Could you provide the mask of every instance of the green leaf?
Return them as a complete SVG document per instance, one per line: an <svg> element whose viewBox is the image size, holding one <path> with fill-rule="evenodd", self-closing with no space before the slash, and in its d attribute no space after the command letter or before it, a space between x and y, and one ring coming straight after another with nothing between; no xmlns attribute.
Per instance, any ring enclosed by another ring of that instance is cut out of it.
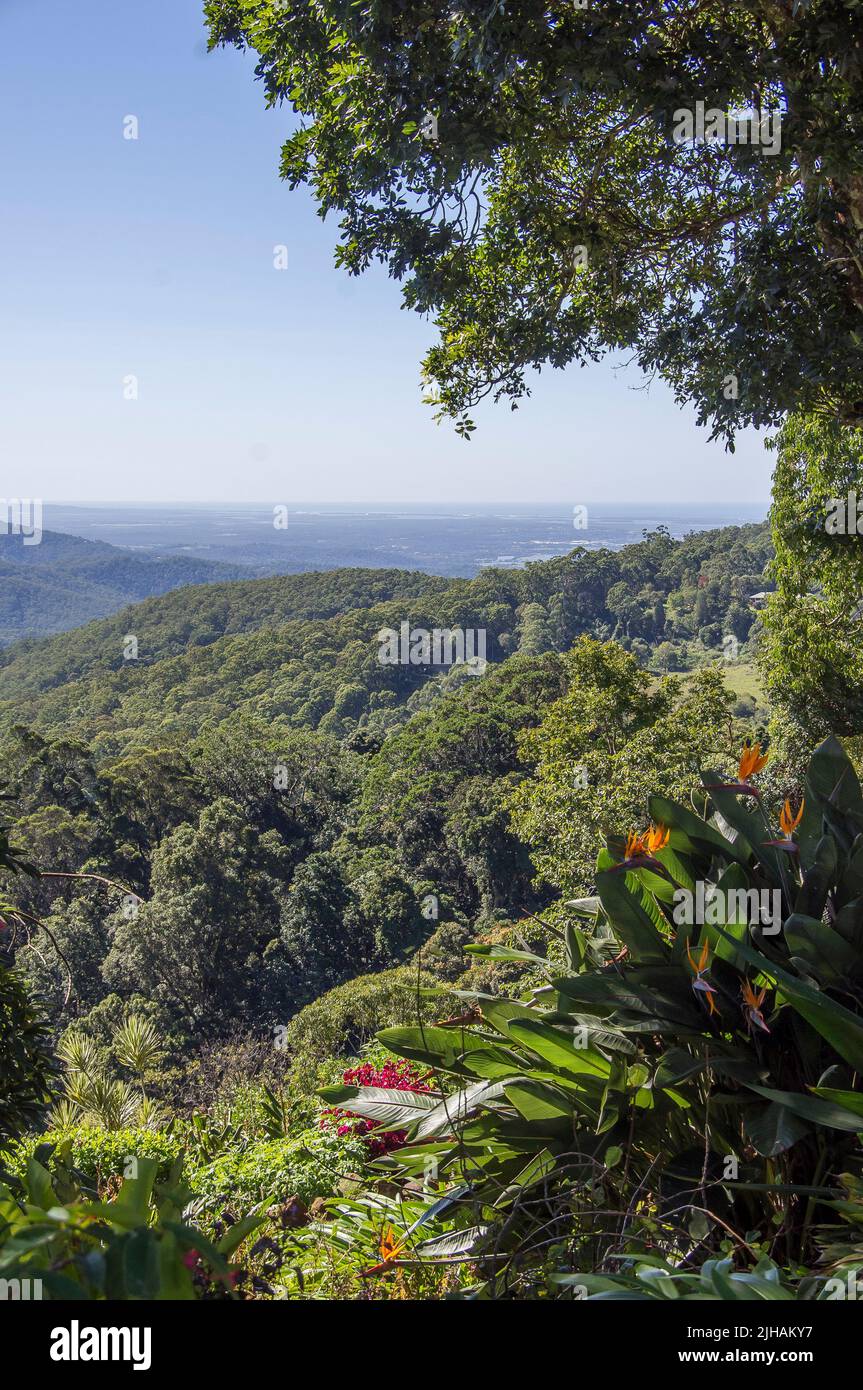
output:
<svg viewBox="0 0 863 1390"><path fill-rule="evenodd" d="M519 1073L523 1068L523 1060L515 1053L503 1048L490 1045L488 1047L472 1051L468 1054L464 1065L471 1075L494 1079Z"/></svg>
<svg viewBox="0 0 863 1390"><path fill-rule="evenodd" d="M836 834L838 820L845 818L845 825L838 826L840 843L848 837L847 823L850 818L853 828L851 840L863 829L863 796L854 768L838 740L831 734L816 750L811 759L807 774L804 814L796 836L802 863L806 868L813 862L817 846L822 836L825 816ZM844 844L846 851L851 845Z"/></svg>
<svg viewBox="0 0 863 1390"><path fill-rule="evenodd" d="M469 1051L487 1048L489 1042L463 1027L443 1028L431 1026L416 1027L390 1027L377 1033L378 1040L391 1052L441 1070L461 1075L467 1074L462 1060Z"/></svg>
<svg viewBox="0 0 863 1390"><path fill-rule="evenodd" d="M663 824L672 831L679 830L695 845L713 854L718 853L727 859L736 860L745 867L749 857L706 821L684 806L658 795L652 795L649 799L649 809L654 822ZM673 834L672 847L678 848Z"/></svg>
<svg viewBox="0 0 863 1390"><path fill-rule="evenodd" d="M604 909L615 934L627 946L634 962L666 962L669 953L668 947L653 921L619 875L606 871L597 875L597 888Z"/></svg>
<svg viewBox="0 0 863 1390"><path fill-rule="evenodd" d="M718 812L738 836L737 844L749 847L753 855L766 870L771 883L787 886L787 867L784 860L784 852L770 846L766 843L773 835L759 802L751 809L742 803L737 792L720 787L722 779L717 773L708 770L703 784Z"/></svg>
<svg viewBox="0 0 863 1390"><path fill-rule="evenodd" d="M89 1202L86 1209L93 1214L99 1215L114 1225L131 1228L147 1225L153 1188L159 1165L156 1159L136 1157L136 1176L126 1178L115 1200L110 1203Z"/></svg>
<svg viewBox="0 0 863 1390"><path fill-rule="evenodd" d="M744 1128L749 1140L758 1153L765 1157L773 1157L785 1151L810 1132L809 1126L789 1108L778 1102L773 1102L760 1110L745 1113Z"/></svg>
<svg viewBox="0 0 863 1390"><path fill-rule="evenodd" d="M512 1020L519 1019L535 1020L537 1016L536 1010L526 1005L507 999L491 999L481 998L481 1008L484 1019L506 1037L509 1033L509 1026Z"/></svg>
<svg viewBox="0 0 863 1390"><path fill-rule="evenodd" d="M748 1081L744 1083L749 1089L782 1106L796 1115L813 1123L855 1134L863 1128L860 1114L855 1114L838 1105L800 1093L776 1090Z"/></svg>
<svg viewBox="0 0 863 1390"><path fill-rule="evenodd" d="M695 889L695 880L685 863L670 844L655 853L655 857L668 872L678 886L682 886L694 893Z"/></svg>
<svg viewBox="0 0 863 1390"><path fill-rule="evenodd" d="M158 1296L160 1267L158 1240L155 1232L147 1227L139 1227L129 1232L122 1240L123 1256L123 1278L127 1297L134 1299L153 1300Z"/></svg>
<svg viewBox="0 0 863 1390"><path fill-rule="evenodd" d="M410 1125L437 1107L441 1098L439 1093L412 1092L407 1090L369 1087L336 1086L321 1090L319 1094L327 1104L392 1128L397 1128Z"/></svg>
<svg viewBox="0 0 863 1390"><path fill-rule="evenodd" d="M745 943L736 942L736 950L763 975L777 983L792 1006L856 1071L863 1071L863 1024L857 1016L825 995L797 979ZM715 928L723 935L727 935L722 928Z"/></svg>
<svg viewBox="0 0 863 1390"><path fill-rule="evenodd" d="M573 1103L560 1091L550 1085L527 1080L523 1080L504 1086L506 1097L520 1114L527 1120L536 1121L571 1117L573 1110Z"/></svg>
<svg viewBox="0 0 863 1390"><path fill-rule="evenodd" d="M813 1094L836 1105L846 1112L849 1112L863 1118L863 1094L853 1091L818 1086L809 1088Z"/></svg>
<svg viewBox="0 0 863 1390"><path fill-rule="evenodd" d="M610 1075L612 1063L589 1048L578 1048L570 1036L538 1020L513 1020L509 1030L511 1039L521 1043L537 1056L557 1067L572 1073L586 1073L605 1078Z"/></svg>
<svg viewBox="0 0 863 1390"><path fill-rule="evenodd" d="M785 938L790 954L802 959L820 981L827 985L834 985L846 982L856 974L863 963L854 949L829 925L796 912L787 919L784 928Z"/></svg>
<svg viewBox="0 0 863 1390"><path fill-rule="evenodd" d="M828 895L835 881L838 861L838 853L835 840L829 836L824 836L817 844L813 860L804 873L803 881L794 904L796 913L820 920L824 910Z"/></svg>
<svg viewBox="0 0 863 1390"><path fill-rule="evenodd" d="M706 1065L705 1060L677 1047L672 1047L660 1060L654 1078L654 1086L660 1089L676 1086L703 1071Z"/></svg>
<svg viewBox="0 0 863 1390"><path fill-rule="evenodd" d="M500 1099L504 1094L504 1088L499 1082L482 1080L458 1092L438 1100L438 1104L422 1118L413 1135L414 1142L443 1134L453 1133L464 1121L469 1113L481 1104Z"/></svg>
<svg viewBox="0 0 863 1390"><path fill-rule="evenodd" d="M173 1232L164 1231L159 1242L159 1299L167 1301L190 1301L195 1299L195 1292L191 1270L183 1263L182 1250Z"/></svg>
<svg viewBox="0 0 863 1390"><path fill-rule="evenodd" d="M27 1162L26 1169L26 1183L29 1202L45 1212L60 1205L59 1200L53 1188L50 1175L46 1168L34 1158L30 1157Z"/></svg>
<svg viewBox="0 0 863 1390"><path fill-rule="evenodd" d="M255 1208L229 1228L217 1243L216 1248L227 1260L249 1235L267 1219L265 1204Z"/></svg>
<svg viewBox="0 0 863 1390"><path fill-rule="evenodd" d="M461 1255L466 1255L476 1249L489 1228L480 1224L465 1229L434 1237L418 1246L415 1253L425 1260L446 1259Z"/></svg>

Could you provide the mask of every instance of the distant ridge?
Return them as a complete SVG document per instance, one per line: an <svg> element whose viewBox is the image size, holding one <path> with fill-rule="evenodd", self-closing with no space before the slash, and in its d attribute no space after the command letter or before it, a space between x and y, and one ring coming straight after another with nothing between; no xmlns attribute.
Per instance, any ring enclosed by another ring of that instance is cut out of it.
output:
<svg viewBox="0 0 863 1390"><path fill-rule="evenodd" d="M238 579L249 573L241 565L154 553L135 554L102 541L92 541L52 531L44 531L38 544L24 544L24 536L0 530L0 645L5 646L21 638L46 636L80 626L145 598L160 595L178 587Z"/></svg>

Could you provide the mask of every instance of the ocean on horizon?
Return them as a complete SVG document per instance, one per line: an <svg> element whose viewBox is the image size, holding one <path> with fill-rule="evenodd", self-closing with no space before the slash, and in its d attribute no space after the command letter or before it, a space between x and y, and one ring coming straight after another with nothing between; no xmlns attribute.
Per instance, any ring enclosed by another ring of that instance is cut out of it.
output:
<svg viewBox="0 0 863 1390"><path fill-rule="evenodd" d="M412 569L449 576L472 577L485 567L521 568L527 563L561 556L576 547L617 549L641 539L643 533L664 525L676 539L695 531L765 521L768 504L586 503L586 527L575 525L580 518L571 504L458 504L288 505L288 527L275 529L273 503L44 503L44 528L136 551L186 555L248 567L251 574L291 573L353 566Z"/></svg>

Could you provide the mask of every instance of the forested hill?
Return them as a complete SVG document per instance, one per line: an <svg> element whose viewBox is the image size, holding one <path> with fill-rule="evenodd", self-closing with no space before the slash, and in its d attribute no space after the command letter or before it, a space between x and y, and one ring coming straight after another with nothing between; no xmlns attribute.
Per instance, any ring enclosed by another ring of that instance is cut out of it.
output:
<svg viewBox="0 0 863 1390"><path fill-rule="evenodd" d="M25 637L64 631L111 613L130 603L186 585L236 579L245 573L240 566L176 555L139 554L101 542L44 530L38 544L25 544L24 536L0 529L0 646Z"/></svg>
<svg viewBox="0 0 863 1390"><path fill-rule="evenodd" d="M41 641L18 644L0 655L0 721L74 733L110 753L144 737L180 735L241 709L259 718L347 737L358 725L382 734L415 710L429 679L443 689L469 678L463 668L447 673L431 666L381 664L377 634L382 627L484 629L489 662L498 662L515 652L566 651L581 634L616 638L645 665L681 670L717 658L728 635L745 644L756 617L748 598L762 587L771 544L764 525L699 532L678 543L661 530L617 552L576 549L571 555L518 570L485 570L473 580L446 580L404 571L341 570L184 588L144 602L88 626Z"/></svg>

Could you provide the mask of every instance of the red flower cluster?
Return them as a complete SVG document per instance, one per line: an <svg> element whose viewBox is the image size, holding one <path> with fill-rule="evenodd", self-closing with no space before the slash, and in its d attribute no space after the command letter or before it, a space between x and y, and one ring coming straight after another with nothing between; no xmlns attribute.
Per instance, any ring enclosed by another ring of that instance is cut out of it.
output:
<svg viewBox="0 0 863 1390"><path fill-rule="evenodd" d="M343 1072L344 1084L362 1087L367 1086L427 1093L434 1089L408 1060L396 1061L387 1061L379 1071L370 1062ZM370 1157L377 1158L402 1146L406 1141L407 1131L393 1131L372 1135L375 1125L374 1121L343 1111L327 1110L321 1118L321 1127L336 1123L337 1133L341 1136L347 1134L359 1135L365 1138Z"/></svg>

